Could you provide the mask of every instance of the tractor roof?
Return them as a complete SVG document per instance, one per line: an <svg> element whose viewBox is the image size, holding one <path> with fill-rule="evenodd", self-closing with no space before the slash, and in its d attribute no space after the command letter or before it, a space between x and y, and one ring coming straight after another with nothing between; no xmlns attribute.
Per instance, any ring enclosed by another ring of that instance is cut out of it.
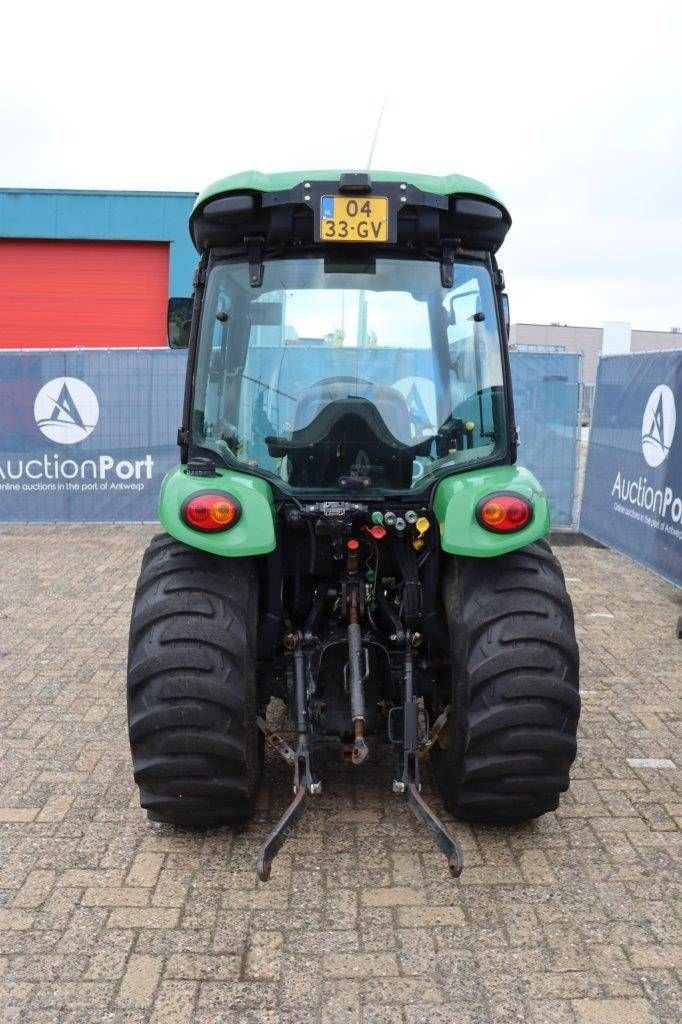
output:
<svg viewBox="0 0 682 1024"><path fill-rule="evenodd" d="M389 171L348 172L337 170L290 171L267 174L251 170L223 178L209 185L198 195L190 217L190 231L195 245L200 251L214 246L241 245L247 235L262 237L264 243L313 242L320 239L320 198L335 193L373 193L375 189L387 196L393 222L391 244L440 244L452 239L462 246L494 252L499 248L511 224L511 218L501 199L489 186L472 178L456 174L440 176Z"/></svg>
<svg viewBox="0 0 682 1024"><path fill-rule="evenodd" d="M210 184L200 192L194 206L195 211L208 200L227 193L246 191L275 192L290 189L306 181L338 181L344 171L338 170L289 171L270 173L249 170L222 178ZM501 199L489 186L475 179L463 175L453 174L440 176L401 172L372 170L370 175L374 181L406 182L423 191L445 196L456 195L470 195L491 199L503 207Z"/></svg>

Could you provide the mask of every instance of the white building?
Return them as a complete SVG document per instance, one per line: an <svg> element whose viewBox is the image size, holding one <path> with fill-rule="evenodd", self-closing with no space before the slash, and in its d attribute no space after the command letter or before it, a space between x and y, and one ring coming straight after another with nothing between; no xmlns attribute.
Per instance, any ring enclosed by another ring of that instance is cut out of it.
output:
<svg viewBox="0 0 682 1024"><path fill-rule="evenodd" d="M673 328L669 331L632 330L629 324L606 323L601 327L581 327L555 323L545 325L541 324L516 323L511 325L510 346L518 351L534 351L578 353L583 354L583 382L589 385L595 382L597 364L600 353L637 352L682 348L682 328Z"/></svg>

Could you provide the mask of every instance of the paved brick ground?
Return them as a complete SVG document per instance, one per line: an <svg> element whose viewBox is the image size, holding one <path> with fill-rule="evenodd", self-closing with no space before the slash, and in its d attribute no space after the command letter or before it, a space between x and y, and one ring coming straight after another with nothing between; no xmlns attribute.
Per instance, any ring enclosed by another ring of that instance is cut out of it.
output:
<svg viewBox="0 0 682 1024"><path fill-rule="evenodd" d="M130 768L125 728L124 674L129 607L148 528L3 528L0 612L0 984L3 1021L144 1024L236 1022L279 1024L452 1024L515 1022L574 1024L678 1024L680 940L675 913L675 859L682 808L677 769L631 768L627 758L680 758L675 716L682 648L673 631L680 608L672 589L618 556L592 547L560 549L576 608L583 663L584 706L581 747L571 790L557 813L520 829L496 830L458 826L468 863L461 881L449 880L428 838L389 790L389 759L360 773L329 759L324 763L325 791L276 865L269 885L256 884L252 867L257 846L287 798L287 766L270 762L258 820L240 836L223 831L192 835L149 824L138 805Z"/></svg>

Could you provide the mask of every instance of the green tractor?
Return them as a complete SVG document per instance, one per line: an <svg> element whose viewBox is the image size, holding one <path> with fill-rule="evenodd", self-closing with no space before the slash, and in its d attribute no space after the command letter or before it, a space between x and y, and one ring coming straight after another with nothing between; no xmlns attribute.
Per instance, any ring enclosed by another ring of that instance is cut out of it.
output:
<svg viewBox="0 0 682 1024"><path fill-rule="evenodd" d="M509 307L495 256L512 222L496 193L471 178L331 171L235 175L200 193L189 222L199 257L192 299L169 304L169 344L189 349L178 466L164 478L158 514L166 532L155 537L144 555L131 621L128 678L129 733L141 804L152 821L197 828L243 823L255 813L266 743L291 766L294 798L259 852L257 871L263 880L310 796L322 792L314 757L322 742L336 744L352 770L360 770L380 742L391 742L396 757L392 792L403 795L446 856L453 876L462 872L461 848L421 795L421 777L428 761L445 805L456 818L494 824L522 822L556 808L575 756L580 703L573 612L560 566L548 545L548 500L532 473L516 465L517 444L508 353ZM296 739L290 744L266 725L266 707L273 696L285 702Z"/></svg>

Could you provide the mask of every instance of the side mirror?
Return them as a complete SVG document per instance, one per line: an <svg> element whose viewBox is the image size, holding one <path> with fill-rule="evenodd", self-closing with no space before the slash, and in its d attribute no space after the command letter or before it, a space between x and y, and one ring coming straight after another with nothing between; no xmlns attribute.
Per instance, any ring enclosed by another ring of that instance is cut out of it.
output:
<svg viewBox="0 0 682 1024"><path fill-rule="evenodd" d="M193 298L169 298L167 312L167 334L169 347L175 349L186 349L189 344L189 340L193 302Z"/></svg>
<svg viewBox="0 0 682 1024"><path fill-rule="evenodd" d="M509 339L510 333L510 315L509 298L506 293L502 293L501 298L502 308L507 340Z"/></svg>

